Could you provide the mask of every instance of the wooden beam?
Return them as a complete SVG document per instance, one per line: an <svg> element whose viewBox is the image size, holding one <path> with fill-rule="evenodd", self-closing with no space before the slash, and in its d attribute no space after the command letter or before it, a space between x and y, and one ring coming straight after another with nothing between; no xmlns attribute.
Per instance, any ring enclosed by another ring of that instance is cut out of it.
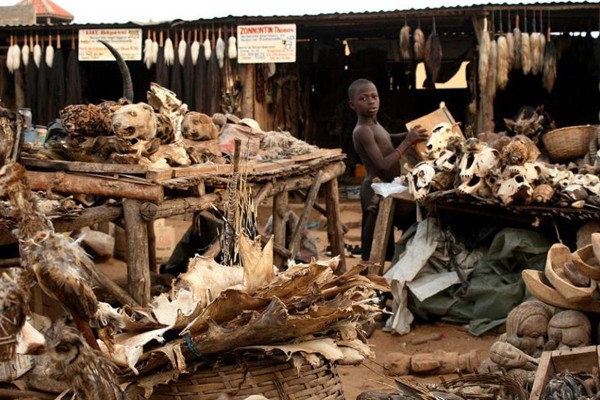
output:
<svg viewBox="0 0 600 400"><path fill-rule="evenodd" d="M140 201L127 199L123 201L123 210L125 219L126 233L126 259L128 270L128 288L131 295L141 306L146 306L150 300L150 287L151 283L150 278L147 225L140 213Z"/></svg>
<svg viewBox="0 0 600 400"><path fill-rule="evenodd" d="M178 198L164 201L159 204L155 204L146 202L140 205L140 212L143 219L149 221L161 218L167 218L176 215L178 215L211 209L213 205L219 205L222 201L222 196L220 192L213 192L201 197L194 197Z"/></svg>
<svg viewBox="0 0 600 400"><path fill-rule="evenodd" d="M395 200L391 195L382 199L379 204L379 208L374 229L369 260L371 264L369 268L369 273L381 275L383 271L388 240L390 232L392 228L392 224L395 206Z"/></svg>
<svg viewBox="0 0 600 400"><path fill-rule="evenodd" d="M103 163L83 162L73 161L51 160L41 160L28 158L24 158L19 161L25 166L30 167L42 168L53 171L63 171L82 172L106 174L128 174L126 175L137 174L144 175L149 170L146 166L138 164L115 164Z"/></svg>
<svg viewBox="0 0 600 400"><path fill-rule="evenodd" d="M326 218L327 216L327 212L326 208L315 202L313 206L313 208ZM297 190L296 192L305 200L306 200L308 196L305 190ZM342 223L343 230L345 235L349 230L348 226L346 224Z"/></svg>
<svg viewBox="0 0 600 400"><path fill-rule="evenodd" d="M272 213L273 221L273 228L274 244L286 248L285 238L286 240L286 228L284 218L288 208L288 192L282 192L275 195L273 201L273 209ZM285 260L280 254L274 254L274 264L281 269Z"/></svg>
<svg viewBox="0 0 600 400"><path fill-rule="evenodd" d="M62 172L49 172L27 171L26 175L29 186L33 190L50 190L58 192L74 194L87 194L118 198L124 198L160 202L164 200L164 190L162 186L149 184L139 184L131 182L123 182L115 179L69 174Z"/></svg>
<svg viewBox="0 0 600 400"><path fill-rule="evenodd" d="M323 172L319 171L309 192L305 203L303 211L295 228L293 234L289 248L292 258L295 257L299 249L301 240L311 213L322 182Z"/></svg>
<svg viewBox="0 0 600 400"><path fill-rule="evenodd" d="M73 219L63 218L53 220L53 224L56 231L63 232L72 231L86 226L90 226L100 222L113 221L121 217L123 213L121 207L117 206L108 206L104 205L85 209L79 216Z"/></svg>

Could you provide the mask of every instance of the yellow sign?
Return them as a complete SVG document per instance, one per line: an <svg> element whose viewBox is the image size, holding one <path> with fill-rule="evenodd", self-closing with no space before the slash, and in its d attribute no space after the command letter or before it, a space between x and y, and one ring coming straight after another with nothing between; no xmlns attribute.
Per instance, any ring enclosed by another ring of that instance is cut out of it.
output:
<svg viewBox="0 0 600 400"><path fill-rule="evenodd" d="M250 25L237 27L238 63L288 63L296 61L296 24L274 24L272 25Z"/></svg>
<svg viewBox="0 0 600 400"><path fill-rule="evenodd" d="M118 51L125 61L140 61L142 58L142 29L85 29L79 31L79 46L78 57L79 61L110 61L115 59L109 51L99 40L107 42Z"/></svg>

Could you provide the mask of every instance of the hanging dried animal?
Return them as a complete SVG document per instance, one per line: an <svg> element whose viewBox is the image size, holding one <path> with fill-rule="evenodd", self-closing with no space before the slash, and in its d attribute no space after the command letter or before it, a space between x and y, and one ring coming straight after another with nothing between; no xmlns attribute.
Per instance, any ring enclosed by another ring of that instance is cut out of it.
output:
<svg viewBox="0 0 600 400"><path fill-rule="evenodd" d="M425 44L424 61L427 72L427 74L431 84L434 85L437 80L442 61L442 48L439 36L436 30L435 16L433 22L433 29Z"/></svg>
<svg viewBox="0 0 600 400"><path fill-rule="evenodd" d="M212 46L211 42L209 38L209 31L210 30L206 29L206 38L203 43L204 51L204 56L207 62L208 61L209 61L211 57L212 51Z"/></svg>
<svg viewBox="0 0 600 400"><path fill-rule="evenodd" d="M185 39L185 34L182 28L181 33L181 38L178 44L177 50L178 52L178 57L180 65L183 66L185 63L185 56L187 49L188 44L187 43Z"/></svg>
<svg viewBox="0 0 600 400"><path fill-rule="evenodd" d="M39 68L41 62L41 58L42 52L41 46L38 41L38 36L36 33L36 42L33 49L34 55L34 60L37 67Z"/></svg>
<svg viewBox="0 0 600 400"><path fill-rule="evenodd" d="M487 18L484 17L483 28L481 35L481 40L479 46L479 59L478 63L479 81L479 87L482 94L487 92L488 78L490 65L489 64L490 55L491 47L491 40L490 35L488 31L487 24Z"/></svg>
<svg viewBox="0 0 600 400"><path fill-rule="evenodd" d="M526 75L530 73L532 68L532 57L531 42L529 33L527 33L527 15L525 12L525 26L524 30L521 35L520 57L523 74Z"/></svg>
<svg viewBox="0 0 600 400"><path fill-rule="evenodd" d="M520 18L518 13L515 18L515 27L513 30L514 43L513 52L513 69L521 69L521 56L522 38L522 34L519 25L519 20Z"/></svg>
<svg viewBox="0 0 600 400"><path fill-rule="evenodd" d="M548 26L547 35L547 41L544 54L543 71L543 85L546 90L550 93L553 89L555 81L557 77L557 51L554 43L551 39L551 28L552 27Z"/></svg>
<svg viewBox="0 0 600 400"><path fill-rule="evenodd" d="M196 66L200 51L200 43L198 40L198 29L194 30L194 40L192 44L191 45L191 56L193 65Z"/></svg>
<svg viewBox="0 0 600 400"><path fill-rule="evenodd" d="M509 78L508 77L510 70L510 65L509 67L511 53L510 53L507 39L504 35L497 38L497 63L496 84L499 89L504 89L508 83Z"/></svg>
<svg viewBox="0 0 600 400"><path fill-rule="evenodd" d="M236 37L232 34L228 39L228 43L227 47L228 53L228 58L231 59L236 59L237 57L237 46L236 41L237 41Z"/></svg>
<svg viewBox="0 0 600 400"><path fill-rule="evenodd" d="M164 59L165 63L167 66L171 66L174 64L175 54L174 49L173 42L170 38L168 36L164 43Z"/></svg>
<svg viewBox="0 0 600 400"><path fill-rule="evenodd" d="M150 36L150 32L148 32L148 36L145 40L144 42L144 46L143 55L144 53L143 61L147 69L150 69L153 63L153 59L152 52L153 42Z"/></svg>
<svg viewBox="0 0 600 400"><path fill-rule="evenodd" d="M219 28L218 33L218 37L216 41L215 47L219 68L222 69L224 65L225 53L225 42L222 37L221 30L221 28Z"/></svg>
<svg viewBox="0 0 600 400"><path fill-rule="evenodd" d="M52 67L54 60L54 48L52 44L52 35L50 35L48 45L46 46L45 55L45 61L48 68L52 68Z"/></svg>
<svg viewBox="0 0 600 400"><path fill-rule="evenodd" d="M29 60L30 50L30 48L27 41L27 36L25 36L23 45L21 51L22 62L24 67L27 68Z"/></svg>
<svg viewBox="0 0 600 400"><path fill-rule="evenodd" d="M423 31L422 31L420 27L420 23L419 22L419 27L416 28L413 35L414 39L414 55L416 60L420 60L423 59L424 54L425 40L425 35Z"/></svg>
<svg viewBox="0 0 600 400"><path fill-rule="evenodd" d="M407 23L406 18L404 20L404 26L401 28L399 36L399 43L401 58L408 61L411 57L410 48L410 34L411 30Z"/></svg>
<svg viewBox="0 0 600 400"><path fill-rule="evenodd" d="M489 65L487 83L487 101L493 101L495 97L497 90L497 72L498 52L498 48L496 40L492 40L490 44L489 60L488 63Z"/></svg>

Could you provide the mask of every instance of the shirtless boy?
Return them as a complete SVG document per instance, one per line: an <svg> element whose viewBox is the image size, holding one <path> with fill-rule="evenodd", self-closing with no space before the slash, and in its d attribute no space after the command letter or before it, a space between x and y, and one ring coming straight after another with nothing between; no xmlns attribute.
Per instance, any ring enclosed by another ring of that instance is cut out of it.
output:
<svg viewBox="0 0 600 400"><path fill-rule="evenodd" d="M369 260L374 230L378 209L374 192L370 185L376 177L386 182L390 182L396 177L400 175L400 158L415 142L429 139L429 132L420 126L416 126L408 132L391 134L382 126L378 123L377 116L380 104L380 100L376 86L370 81L366 79L358 79L351 84L348 89L349 105L356 112L357 122L353 132L353 145L366 169L366 175L360 186L360 194L362 214L361 242L362 260Z"/></svg>

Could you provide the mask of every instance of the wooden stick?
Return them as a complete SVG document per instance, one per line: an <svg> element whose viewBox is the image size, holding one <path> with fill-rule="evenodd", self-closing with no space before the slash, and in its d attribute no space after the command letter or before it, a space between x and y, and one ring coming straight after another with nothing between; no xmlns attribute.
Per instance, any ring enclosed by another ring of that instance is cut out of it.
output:
<svg viewBox="0 0 600 400"><path fill-rule="evenodd" d="M127 247L126 258L128 269L128 284L129 292L136 301L143 306L146 306L150 300L150 289L151 283L150 279L147 226L140 213L140 201L126 199L123 203L123 209L125 218Z"/></svg>
<svg viewBox="0 0 600 400"><path fill-rule="evenodd" d="M214 205L219 205L222 200L222 194L219 192L213 192L199 198L195 197L180 198L164 201L160 204L146 203L142 203L140 207L140 212L143 219L147 221L162 218L167 218L171 216L202 211L210 209Z"/></svg>
<svg viewBox="0 0 600 400"><path fill-rule="evenodd" d="M319 204L315 202L313 206L313 208L323 215L323 216L327 217L327 211L324 207ZM306 200L308 196L306 191L304 190L297 190L296 192L305 200ZM349 229L347 225L343 223L342 222L342 226L345 234L349 231Z"/></svg>
<svg viewBox="0 0 600 400"><path fill-rule="evenodd" d="M286 230L284 219L285 214L288 209L288 192L281 192L274 196L272 212L273 220L273 228L274 244L285 248ZM274 254L274 264L278 267L282 267L285 259L278 254Z"/></svg>
<svg viewBox="0 0 600 400"><path fill-rule="evenodd" d="M294 230L289 248L292 257L295 257L299 249L302 236L306 228L307 223L321 185L323 172L319 170L307 197L303 212Z"/></svg>
<svg viewBox="0 0 600 400"><path fill-rule="evenodd" d="M257 194L254 198L254 204L258 207L262 203L272 189L273 188L273 184L272 182L268 182L263 185L262 186Z"/></svg>
<svg viewBox="0 0 600 400"><path fill-rule="evenodd" d="M32 398L45 399L52 400L57 398L57 394L51 394L38 391L31 390L11 389L0 388L0 398L9 398L13 399L28 398Z"/></svg>
<svg viewBox="0 0 600 400"><path fill-rule="evenodd" d="M158 202L164 201L164 191L162 186L156 185L139 184L128 182L122 182L118 180L80 175L67 174L63 172L50 172L28 171L26 174L29 185L32 190L46 190L50 189L59 192L77 194L87 194L119 198L125 198Z"/></svg>
<svg viewBox="0 0 600 400"><path fill-rule="evenodd" d="M95 264L91 263L93 265L91 272L96 282L100 285L123 305L128 305L138 307L141 305L135 300L125 291L119 286L103 272L96 268Z"/></svg>
<svg viewBox="0 0 600 400"><path fill-rule="evenodd" d="M337 274L342 274L346 272L346 268L344 242L344 233L341 225L338 182L336 176L325 183L324 187L325 191L326 204L328 217L328 237L331 245L332 255L340 255L340 260L336 273Z"/></svg>

